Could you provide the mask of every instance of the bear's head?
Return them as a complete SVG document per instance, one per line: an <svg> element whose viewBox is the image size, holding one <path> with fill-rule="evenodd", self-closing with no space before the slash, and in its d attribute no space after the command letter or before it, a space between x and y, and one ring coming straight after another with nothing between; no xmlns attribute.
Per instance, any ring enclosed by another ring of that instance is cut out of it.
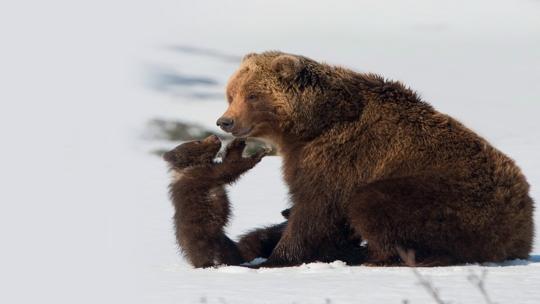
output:
<svg viewBox="0 0 540 304"><path fill-rule="evenodd" d="M215 158L221 147L221 141L216 135L212 135L202 140L197 140L184 143L178 146L172 150L163 154L163 159L168 162L172 169L175 169L179 171L194 166L205 165L209 165L213 163L213 159Z"/></svg>
<svg viewBox="0 0 540 304"><path fill-rule="evenodd" d="M239 68L230 79L226 91L226 95L229 107L222 117L218 119L217 124L222 129L236 137L253 137L268 141L279 147L287 142L309 141L330 128L336 123L357 119L360 113L361 105L353 100L347 99L347 95L354 91L346 84L350 75L343 76L345 69L322 64L303 56L291 55L276 51L259 54L251 53L244 57Z"/></svg>

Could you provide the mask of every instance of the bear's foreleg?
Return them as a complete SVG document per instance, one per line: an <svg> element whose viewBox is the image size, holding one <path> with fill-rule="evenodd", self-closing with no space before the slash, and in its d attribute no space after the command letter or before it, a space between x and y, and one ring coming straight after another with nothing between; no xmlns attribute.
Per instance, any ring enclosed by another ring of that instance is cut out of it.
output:
<svg viewBox="0 0 540 304"><path fill-rule="evenodd" d="M319 261L324 262L332 262L338 260L343 261L350 265L355 265L363 263L365 259L364 249L360 246L361 240L359 237L351 237L350 229L346 220L339 211L341 207L330 208L336 212L329 212L325 209L313 208L318 202L311 201L311 204L301 204L310 200L299 200L300 203L295 204L291 211L288 215L289 219L281 238L266 262L262 263L259 267L283 267L300 265L306 263Z"/></svg>

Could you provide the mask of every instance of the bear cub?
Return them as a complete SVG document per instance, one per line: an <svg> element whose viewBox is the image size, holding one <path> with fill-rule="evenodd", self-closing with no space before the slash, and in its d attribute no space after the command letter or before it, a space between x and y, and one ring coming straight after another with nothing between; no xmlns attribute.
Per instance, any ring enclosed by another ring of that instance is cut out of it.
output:
<svg viewBox="0 0 540 304"><path fill-rule="evenodd" d="M172 175L169 194L175 209L174 222L177 243L187 260L196 268L209 267L220 265L238 265L244 262L242 255L236 245L224 232L224 228L228 223L231 215L230 204L224 186L232 183L239 179L241 175L256 165L268 152L265 148L248 157L242 157L242 153L246 145L245 139L234 139L227 147L221 163L215 163L214 159L221 148L221 142L215 134L204 139L183 143L172 150L163 154L163 159L169 164Z"/></svg>

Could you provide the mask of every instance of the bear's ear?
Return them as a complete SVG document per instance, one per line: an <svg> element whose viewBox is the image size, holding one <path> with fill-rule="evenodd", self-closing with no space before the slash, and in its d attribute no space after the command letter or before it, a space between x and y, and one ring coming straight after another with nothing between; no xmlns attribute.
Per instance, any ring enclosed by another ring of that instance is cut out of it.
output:
<svg viewBox="0 0 540 304"><path fill-rule="evenodd" d="M251 53L249 53L244 56L242 60L242 62L244 62L249 59L259 54L253 52Z"/></svg>
<svg viewBox="0 0 540 304"><path fill-rule="evenodd" d="M289 55L283 55L274 59L271 63L271 69L280 75L284 79L289 81L294 80L297 76L302 70L302 64L299 58Z"/></svg>

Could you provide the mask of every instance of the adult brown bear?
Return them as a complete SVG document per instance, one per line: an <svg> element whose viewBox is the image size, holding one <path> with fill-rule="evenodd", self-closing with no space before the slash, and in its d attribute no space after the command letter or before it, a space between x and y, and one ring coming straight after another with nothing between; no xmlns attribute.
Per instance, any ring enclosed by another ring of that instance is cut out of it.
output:
<svg viewBox="0 0 540 304"><path fill-rule="evenodd" d="M401 264L396 248L400 247L415 250L418 264L434 266L473 262L498 262L509 259L527 259L531 250L533 237L533 200L528 196L529 185L513 160L494 148L485 140L454 119L435 110L414 92L399 82L388 81L378 75L357 73L345 68L322 64L305 57L273 51L246 55L227 85L228 111L216 122L222 129L237 137L255 137L273 144L282 156L284 179L289 188L292 204L287 225L280 239L263 267L293 266L306 262L342 259L351 264L364 263L371 265L397 265ZM368 245L359 248L362 240Z"/></svg>

